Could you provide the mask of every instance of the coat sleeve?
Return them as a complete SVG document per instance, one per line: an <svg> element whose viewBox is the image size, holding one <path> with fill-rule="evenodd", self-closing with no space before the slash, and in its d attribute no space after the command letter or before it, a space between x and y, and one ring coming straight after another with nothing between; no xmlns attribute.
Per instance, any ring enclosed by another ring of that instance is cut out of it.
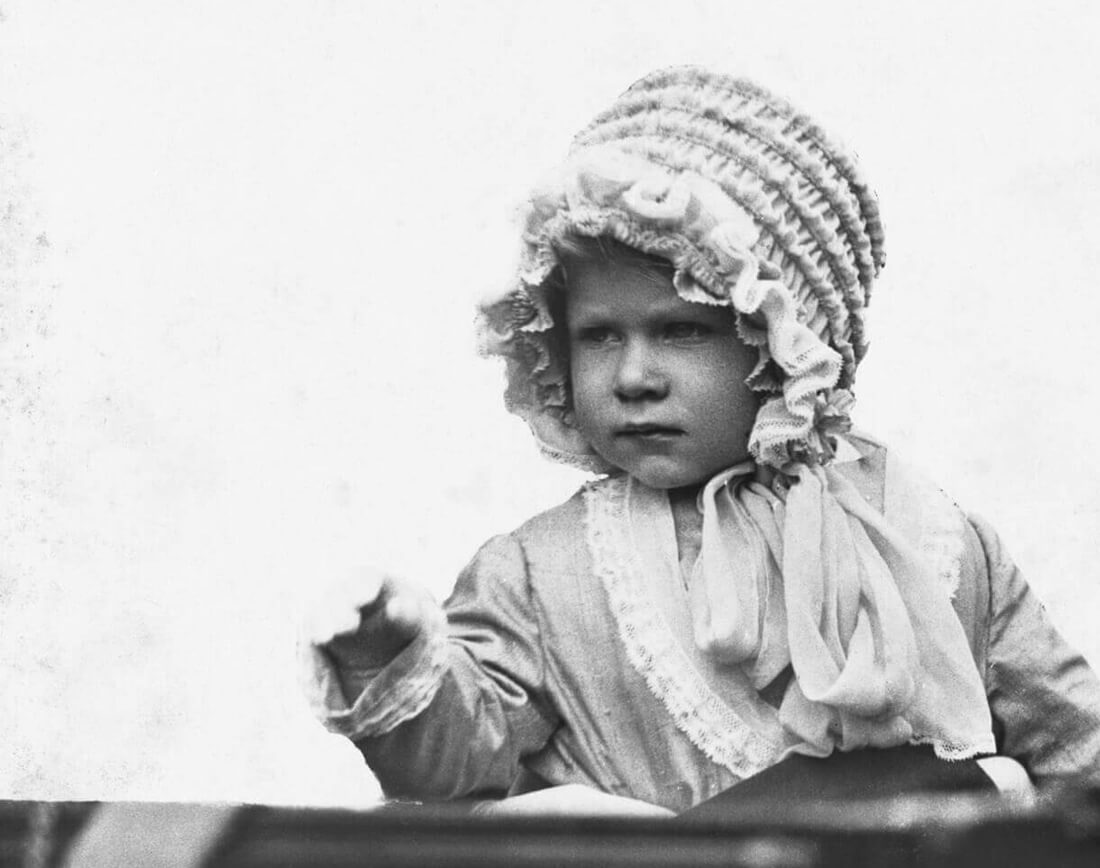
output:
<svg viewBox="0 0 1100 868"><path fill-rule="evenodd" d="M386 667L368 677L337 671L335 662L319 648L312 648L311 692L315 712L329 729L353 739L389 797L432 799L504 795L515 780L524 757L543 748L559 723L544 690L545 664L537 611L531 597L527 564L522 546L512 535L490 539L461 574L446 607L448 622L447 631L420 636ZM365 685L357 697L345 697L338 685L343 681Z"/></svg>
<svg viewBox="0 0 1100 868"><path fill-rule="evenodd" d="M1021 762L1034 782L1068 779L1095 786L1100 784L1100 681L1082 656L1062 639L1040 602L1010 558L997 534L981 519L971 515L971 522L984 548L990 583L990 605L986 686L1000 752Z"/></svg>

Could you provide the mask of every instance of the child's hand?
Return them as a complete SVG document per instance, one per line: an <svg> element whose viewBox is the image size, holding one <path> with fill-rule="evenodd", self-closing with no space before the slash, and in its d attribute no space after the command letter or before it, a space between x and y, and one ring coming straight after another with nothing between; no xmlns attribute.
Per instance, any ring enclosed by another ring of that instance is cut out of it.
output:
<svg viewBox="0 0 1100 868"><path fill-rule="evenodd" d="M361 671L376 670L386 665L425 629L445 625L445 616L441 608L425 589L414 583L372 570L359 570L354 575L330 588L306 626L308 637L314 644L323 646L341 666Z"/></svg>

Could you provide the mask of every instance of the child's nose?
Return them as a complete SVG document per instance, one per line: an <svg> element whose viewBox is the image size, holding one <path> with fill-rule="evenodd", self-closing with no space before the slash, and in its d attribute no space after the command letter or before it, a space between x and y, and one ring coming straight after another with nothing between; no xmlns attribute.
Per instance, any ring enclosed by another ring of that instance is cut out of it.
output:
<svg viewBox="0 0 1100 868"><path fill-rule="evenodd" d="M615 395L622 400L634 400L661 397L667 393L668 384L655 353L644 341L627 341L620 354L614 386Z"/></svg>

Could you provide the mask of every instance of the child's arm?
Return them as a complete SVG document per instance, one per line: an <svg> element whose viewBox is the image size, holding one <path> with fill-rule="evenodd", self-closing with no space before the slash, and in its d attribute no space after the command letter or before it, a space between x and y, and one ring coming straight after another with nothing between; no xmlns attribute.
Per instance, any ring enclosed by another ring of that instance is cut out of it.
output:
<svg viewBox="0 0 1100 868"><path fill-rule="evenodd" d="M1000 752L1021 761L1035 782L1066 778L1100 786L1100 681L1081 655L1062 639L992 528L982 520L971 515L971 522L985 551L990 581L989 643L987 654L986 685Z"/></svg>
<svg viewBox="0 0 1100 868"><path fill-rule="evenodd" d="M437 604L412 585L390 579L381 580L360 611L358 623L346 624L340 635L320 647L313 645L315 709L328 726L354 740L388 795L428 799L505 794L515 778L523 757L543 747L558 724L542 684L544 668L538 618L529 595L526 563L520 543L509 536L490 540L461 575L449 604L450 624Z"/></svg>

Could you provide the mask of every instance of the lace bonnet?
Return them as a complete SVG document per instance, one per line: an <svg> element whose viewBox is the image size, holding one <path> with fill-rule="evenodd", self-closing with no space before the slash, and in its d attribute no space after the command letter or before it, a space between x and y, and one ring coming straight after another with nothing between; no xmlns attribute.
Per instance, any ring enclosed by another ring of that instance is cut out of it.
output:
<svg viewBox="0 0 1100 868"><path fill-rule="evenodd" d="M576 137L568 160L532 192L523 212L523 244L518 278L505 292L483 302L478 320L482 352L506 359L506 407L529 423L542 451L555 459L596 472L610 470L574 425L569 391L567 354L552 315L559 244L570 236L608 237L672 263L675 290L688 301L732 307L742 339L759 349L759 361L746 382L762 399L748 447L757 461L781 470L794 462L819 464L832 458L832 432L845 430L855 370L867 349L863 317L875 278L884 263L882 226L876 201L851 153L829 138L815 122L755 84L695 67L656 71L637 82Z"/></svg>

